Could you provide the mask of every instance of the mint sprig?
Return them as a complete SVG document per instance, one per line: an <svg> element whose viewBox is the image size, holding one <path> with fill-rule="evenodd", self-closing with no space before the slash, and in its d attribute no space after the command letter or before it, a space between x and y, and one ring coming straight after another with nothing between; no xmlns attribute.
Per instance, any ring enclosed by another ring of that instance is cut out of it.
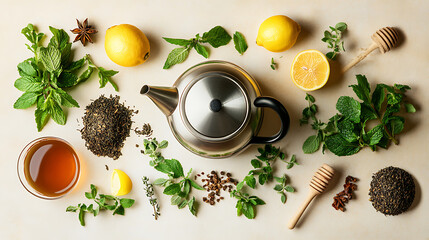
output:
<svg viewBox="0 0 429 240"><path fill-rule="evenodd" d="M197 53L205 58L209 58L210 53L208 47L203 44L207 43L215 48L226 45L230 42L232 38L224 28L220 26L217 26L206 32L202 34L204 35L196 34L194 38L188 39L182 39L162 37L167 42L175 45L182 46L172 50L169 54L164 64L163 69L168 69L177 64L181 63L185 61L189 55L191 49L195 49ZM239 32L235 32L234 37L234 42L236 50L241 54L242 54L246 51L248 47L245 39L243 35Z"/></svg>
<svg viewBox="0 0 429 240"><path fill-rule="evenodd" d="M143 153L151 158L149 164L157 170L163 173L167 174L168 178L158 178L152 184L164 187L163 194L171 196L171 205L177 205L179 209L181 209L187 206L190 212L195 216L197 215L197 204L194 196L190 197L191 189L194 188L198 190L205 190L204 188L198 185L195 181L191 179L192 169L189 170L185 176L181 163L175 159L165 159L160 152L160 149L164 149L168 146L168 142L166 140L159 142L154 138L150 140L144 139L144 149Z"/></svg>
<svg viewBox="0 0 429 240"><path fill-rule="evenodd" d="M100 211L105 210L111 210L113 215L125 215L125 208L130 208L135 202L135 200L126 198L120 198L110 195L100 194L99 193L97 197L97 189L95 185L91 184L90 186L91 190L90 192L85 192L85 197L88 199L94 200L96 204L91 204L87 205L83 203L80 203L76 206L70 206L66 208L66 212L78 212L78 216L81 226L85 226L85 214L88 213L93 214L94 217L98 215Z"/></svg>
<svg viewBox="0 0 429 240"><path fill-rule="evenodd" d="M332 51L326 54L327 58L334 60L335 60L336 56L341 52L339 51L345 51L344 45L344 41L342 39L342 34L347 28L347 24L343 22L340 22L335 25L335 27L329 26L329 30L324 31L324 37L320 40L327 43L328 44L328 48L332 49Z"/></svg>
<svg viewBox="0 0 429 240"><path fill-rule="evenodd" d="M323 151L327 148L333 153L338 156L345 156L355 154L365 147L369 147L371 150L376 151L378 147L387 148L390 142L397 144L399 143L396 137L404 128L405 122L405 118L399 115L401 109L405 109L405 112L412 113L417 111L411 103L405 101L405 92L411 89L408 85L394 84L392 87L385 84L377 84L371 95L370 85L365 75L356 75L357 84L350 86L361 101L360 102L349 96L342 96L337 100L336 108L339 113L332 117L327 124L316 118L317 108L314 102L314 97L307 94L306 98L310 105L303 110L303 118L299 121L303 124L309 123L310 118L312 127L316 131L316 135L309 136L305 141L302 148L305 153L313 153L323 146ZM376 123L374 127L368 129L369 122L373 121Z"/></svg>
<svg viewBox="0 0 429 240"><path fill-rule="evenodd" d="M41 40L45 34L38 33L36 29L32 24L27 24L29 25L21 30L22 34L30 41L31 45L26 44L29 50L33 52L35 56L25 60L18 64L18 72L20 76L15 82L14 85L17 89L24 92L22 96L15 101L14 106L15 109L26 109L36 104L35 117L38 131L41 131L50 117L57 123L61 125L65 125L67 117L62 107L80 107L75 99L64 90L67 88L73 87L86 80L90 77L94 70L97 70L100 80L100 87L104 87L109 81L117 91L118 88L111 78L118 71L108 70L96 66L91 60L88 54L81 59L76 61L72 61L71 44L68 34L63 30L49 27L53 35L46 47L41 46ZM87 69L80 74L77 73L86 65Z"/></svg>

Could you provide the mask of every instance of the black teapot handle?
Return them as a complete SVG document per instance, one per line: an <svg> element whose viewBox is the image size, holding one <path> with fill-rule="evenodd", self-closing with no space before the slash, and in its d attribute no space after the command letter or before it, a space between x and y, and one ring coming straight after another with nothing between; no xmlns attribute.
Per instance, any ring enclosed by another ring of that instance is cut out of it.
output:
<svg viewBox="0 0 429 240"><path fill-rule="evenodd" d="M281 122L281 127L279 131L279 132L272 136L268 137L263 137L255 136L251 139L250 144L270 144L282 139L285 136L289 129L290 122L290 118L288 113L284 106L277 100L273 98L269 97L257 97L254 101L254 106L259 107L267 107L272 109L277 113L280 118Z"/></svg>

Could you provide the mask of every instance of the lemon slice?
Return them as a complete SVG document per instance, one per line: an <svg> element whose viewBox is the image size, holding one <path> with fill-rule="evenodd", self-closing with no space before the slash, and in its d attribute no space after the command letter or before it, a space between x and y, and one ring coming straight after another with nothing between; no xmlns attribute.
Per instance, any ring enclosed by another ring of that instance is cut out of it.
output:
<svg viewBox="0 0 429 240"><path fill-rule="evenodd" d="M307 91L311 91L319 89L324 86L327 82L330 74L330 68L329 63L325 55L319 51L310 49L310 50L301 51L294 59L291 68L291 76L294 84L303 90Z"/></svg>
<svg viewBox="0 0 429 240"><path fill-rule="evenodd" d="M120 196L128 194L131 191L132 187L132 182L128 175L124 172L120 170L116 169L114 169L112 173L111 180L111 190L112 194L116 196Z"/></svg>

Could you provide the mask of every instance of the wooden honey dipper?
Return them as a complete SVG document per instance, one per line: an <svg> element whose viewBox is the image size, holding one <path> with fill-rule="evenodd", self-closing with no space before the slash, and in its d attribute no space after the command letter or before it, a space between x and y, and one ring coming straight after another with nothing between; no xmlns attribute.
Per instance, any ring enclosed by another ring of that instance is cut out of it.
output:
<svg viewBox="0 0 429 240"><path fill-rule="evenodd" d="M328 165L327 164L323 164L318 170L313 177L310 183L310 190L307 198L303 204L301 206L296 214L290 221L288 225L288 229L293 229L305 210L310 203L314 198L315 197L323 192L328 184L330 179L333 177L334 173L334 169Z"/></svg>
<svg viewBox="0 0 429 240"><path fill-rule="evenodd" d="M343 68L343 73L347 71L361 61L369 54L373 51L378 48L382 54L387 52L395 46L398 42L399 35L398 33L394 28L390 27L385 27L378 30L371 36L372 42L370 46L361 54L358 56Z"/></svg>

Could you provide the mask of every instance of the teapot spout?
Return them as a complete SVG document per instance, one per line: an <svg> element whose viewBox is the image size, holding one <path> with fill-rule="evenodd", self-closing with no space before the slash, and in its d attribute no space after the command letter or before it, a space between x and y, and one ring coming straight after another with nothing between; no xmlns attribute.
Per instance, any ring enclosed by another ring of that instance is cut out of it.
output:
<svg viewBox="0 0 429 240"><path fill-rule="evenodd" d="M147 95L155 104L166 116L170 116L173 113L177 106L179 98L178 92L177 88L169 87L161 87L144 85L141 90L140 93L144 95Z"/></svg>

